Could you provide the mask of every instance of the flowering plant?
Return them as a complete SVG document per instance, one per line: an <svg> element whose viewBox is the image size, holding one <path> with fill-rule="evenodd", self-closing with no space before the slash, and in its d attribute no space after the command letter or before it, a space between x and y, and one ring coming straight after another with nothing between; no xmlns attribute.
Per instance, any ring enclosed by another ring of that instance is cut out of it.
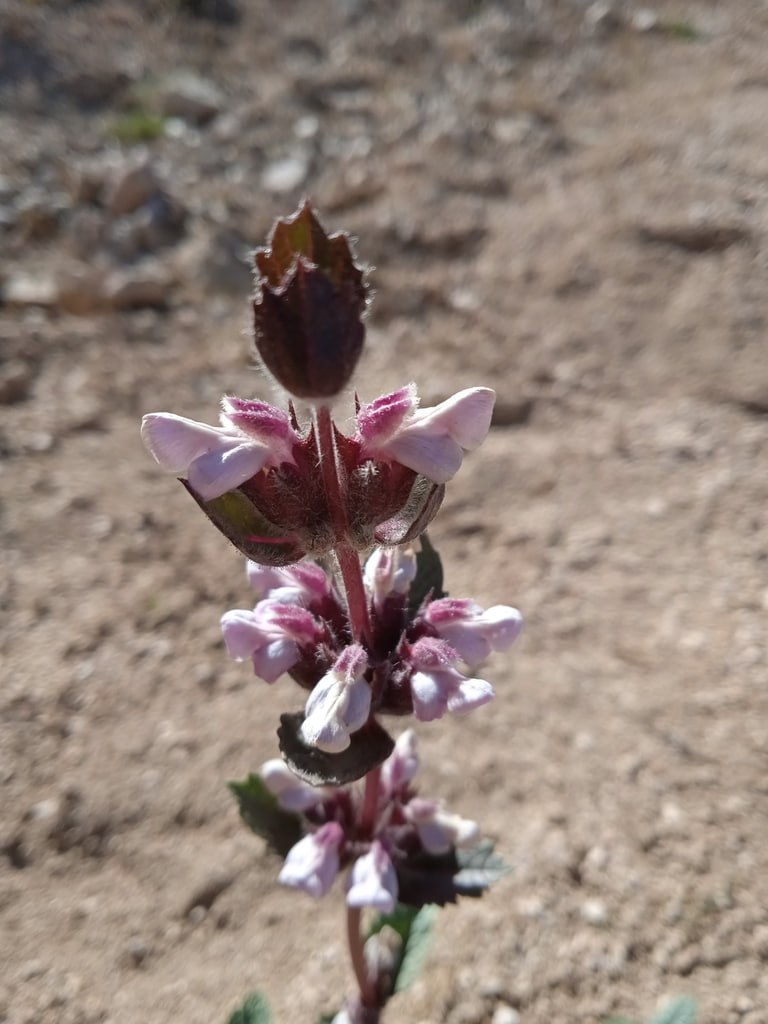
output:
<svg viewBox="0 0 768 1024"><path fill-rule="evenodd" d="M233 659L252 662L254 673L270 685L287 673L307 694L303 712L282 714L278 734L281 759L268 759L257 774L231 786L245 822L284 858L278 881L317 897L327 894L339 872L346 871L347 935L358 989L334 1018L335 1024L373 1024L414 965L416 937L423 933L427 907L479 895L507 869L488 842L476 844L478 825L447 811L439 800L420 796L414 783L419 764L415 732L409 727L394 739L380 719L411 716L422 723L473 710L493 699L492 684L474 674L492 650L505 650L517 637L523 619L508 605L484 609L473 601L444 595L440 559L425 534L465 453L479 447L489 430L495 395L488 387L470 387L431 408L421 408L413 383L365 404L355 397L355 431L344 434L333 419L331 403L348 386L363 347L368 285L344 234L327 235L306 201L292 217L277 222L266 247L255 252L256 292L253 304L255 350L266 373L292 397L285 409L258 400L224 397L217 427L165 412L145 415L141 430L146 447L161 466L174 474L216 527L245 555L254 604L225 612L220 621L226 647ZM365 930L361 913L368 907L385 915ZM307 402L309 413L301 419L292 400Z"/></svg>

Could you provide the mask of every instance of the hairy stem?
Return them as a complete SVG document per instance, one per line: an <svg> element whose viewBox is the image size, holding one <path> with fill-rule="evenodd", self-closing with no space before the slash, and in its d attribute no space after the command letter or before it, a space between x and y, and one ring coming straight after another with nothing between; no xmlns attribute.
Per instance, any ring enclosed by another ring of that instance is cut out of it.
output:
<svg viewBox="0 0 768 1024"><path fill-rule="evenodd" d="M335 550L346 595L352 636L355 641L370 640L370 624L366 597L359 557L347 542L347 526L343 488L340 476L333 434L333 424L329 408L321 406L315 411L314 417L321 467L327 502L336 541Z"/></svg>

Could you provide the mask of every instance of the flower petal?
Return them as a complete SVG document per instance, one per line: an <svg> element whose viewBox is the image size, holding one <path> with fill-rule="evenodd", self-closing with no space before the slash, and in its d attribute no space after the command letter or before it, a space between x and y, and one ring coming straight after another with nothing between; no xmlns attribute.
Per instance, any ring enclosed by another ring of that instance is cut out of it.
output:
<svg viewBox="0 0 768 1024"><path fill-rule="evenodd" d="M401 734L396 741L394 750L382 766L381 776L382 786L386 793L393 794L411 782L417 773L419 766L419 760L416 743L416 735L413 729L408 729Z"/></svg>
<svg viewBox="0 0 768 1024"><path fill-rule="evenodd" d="M280 807L291 812L301 813L315 806L326 798L327 790L323 787L317 787L309 785L298 778L280 758L274 758L264 763L259 770L259 774L268 790L277 798Z"/></svg>
<svg viewBox="0 0 768 1024"><path fill-rule="evenodd" d="M395 906L398 890L396 873L390 857L380 841L374 840L369 851L355 861L349 876L346 900L348 907L371 907L382 913L391 913Z"/></svg>
<svg viewBox="0 0 768 1024"><path fill-rule="evenodd" d="M339 869L339 849L343 839L343 830L337 822L329 822L315 833L306 836L290 849L278 878L282 884L301 889L316 898L323 896L330 888Z"/></svg>
<svg viewBox="0 0 768 1024"><path fill-rule="evenodd" d="M448 436L436 436L411 430L402 432L387 444L387 453L389 457L438 484L448 483L461 467L463 456L461 447Z"/></svg>
<svg viewBox="0 0 768 1024"><path fill-rule="evenodd" d="M228 654L236 661L243 661L251 657L255 649L264 643L263 628L257 621L252 610L244 609L233 609L223 614L220 620L220 624Z"/></svg>
<svg viewBox="0 0 768 1024"><path fill-rule="evenodd" d="M370 687L364 677L368 664L368 654L360 644L352 644L343 651L332 668L323 676L310 693L305 709L305 719L301 727L301 736L306 744L334 754L344 750L350 745L350 734L361 728L369 718L371 694Z"/></svg>
<svg viewBox="0 0 768 1024"><path fill-rule="evenodd" d="M462 390L436 406L418 410L404 430L430 431L434 433L445 433L465 450L470 451L482 444L489 430L496 395L492 389L483 387L476 387Z"/></svg>
<svg viewBox="0 0 768 1024"><path fill-rule="evenodd" d="M456 689L447 699L447 710L453 713L467 712L488 703L494 696L493 686L485 680L478 678L468 678L461 681Z"/></svg>
<svg viewBox="0 0 768 1024"><path fill-rule="evenodd" d="M370 411L381 401L386 409L386 400L400 394L396 392L362 408L358 414L358 438L361 443L362 457L387 459L398 462L438 484L444 484L454 476L461 464L464 450L472 450L481 444L489 429L496 393L490 388L477 387L463 390L436 406L416 410L415 392L411 398L411 418L404 418L401 407L406 409L405 398L399 400L398 417L382 417L382 424Z"/></svg>
<svg viewBox="0 0 768 1024"><path fill-rule="evenodd" d="M240 439L235 439L201 455L190 464L187 474L188 483L204 500L210 501L237 487L260 472L270 459L270 450L264 445Z"/></svg>
<svg viewBox="0 0 768 1024"><path fill-rule="evenodd" d="M165 470L180 475L185 474L191 462L206 452L219 448L226 441L232 442L236 437L231 431L201 423L175 414L162 412L145 415L142 420L141 435L145 446L155 459Z"/></svg>
<svg viewBox="0 0 768 1024"><path fill-rule="evenodd" d="M373 401L362 406L357 414L358 434L364 445L374 447L384 444L401 426L405 417L416 409L418 402L415 385L412 383L397 390L379 397Z"/></svg>
<svg viewBox="0 0 768 1024"><path fill-rule="evenodd" d="M259 400L248 400L226 395L222 401L220 417L223 425L244 435L250 440L266 446L270 452L270 464L276 466L286 462L294 463L293 448L300 438L291 424L289 416L281 409Z"/></svg>
<svg viewBox="0 0 768 1024"><path fill-rule="evenodd" d="M514 642L522 627L522 616L518 610L509 606L498 605L485 610L471 600L443 598L430 602L424 612L424 618L460 655L468 665L479 665L493 650L504 651Z"/></svg>
<svg viewBox="0 0 768 1024"><path fill-rule="evenodd" d="M255 674L269 684L274 682L282 675L296 664L300 656L299 646L293 641L287 638L279 638L254 651L252 657Z"/></svg>

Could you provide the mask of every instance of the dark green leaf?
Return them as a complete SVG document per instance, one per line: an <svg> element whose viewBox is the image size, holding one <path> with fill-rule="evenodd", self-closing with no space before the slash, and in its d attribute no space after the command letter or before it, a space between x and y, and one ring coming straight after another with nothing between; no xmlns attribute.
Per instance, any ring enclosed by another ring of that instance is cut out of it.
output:
<svg viewBox="0 0 768 1024"><path fill-rule="evenodd" d="M324 785L339 786L361 779L388 758L394 747L393 739L373 717L359 730L351 735L349 747L338 753L331 753L306 745L301 736L300 729L305 717L303 712L281 714L278 736L280 750L287 764L298 777L314 786Z"/></svg>
<svg viewBox="0 0 768 1024"><path fill-rule="evenodd" d="M457 894L468 896L480 896L489 887L503 877L511 872L512 868L504 861L502 857L494 852L494 844L489 840L485 840L472 849L457 851L457 858L460 869L453 879Z"/></svg>
<svg viewBox="0 0 768 1024"><path fill-rule="evenodd" d="M266 1000L258 993L250 993L242 1005L228 1018L228 1024L272 1024L272 1017Z"/></svg>
<svg viewBox="0 0 768 1024"><path fill-rule="evenodd" d="M440 906L456 902L459 896L470 897L480 897L488 887L510 872L511 868L494 851L493 843L487 840L469 850L451 850L444 854L434 855L422 850L397 864L398 891L400 901L409 906L418 908L430 903Z"/></svg>
<svg viewBox="0 0 768 1024"><path fill-rule="evenodd" d="M258 775L251 774L241 782L229 782L229 788L237 800L241 816L250 829L266 841L269 847L283 857L302 837L302 830L299 816L281 809L276 798L266 787L263 781Z"/></svg>
<svg viewBox="0 0 768 1024"><path fill-rule="evenodd" d="M396 865L398 885L398 897L401 903L417 909L429 904L441 906L457 902L457 892L453 880L459 869L459 865L454 850L442 855L435 855L422 851L408 857L406 861L400 862Z"/></svg>
<svg viewBox="0 0 768 1024"><path fill-rule="evenodd" d="M665 1004L650 1020L648 1024L694 1024L696 1016L696 1004L692 998L685 996L680 996L673 999Z"/></svg>
<svg viewBox="0 0 768 1024"><path fill-rule="evenodd" d="M438 599L445 596L443 588L443 571L440 556L431 543L426 533L422 533L420 539L421 546L417 556L417 572L409 591L409 612L411 617L416 614L421 604L430 593L433 599Z"/></svg>

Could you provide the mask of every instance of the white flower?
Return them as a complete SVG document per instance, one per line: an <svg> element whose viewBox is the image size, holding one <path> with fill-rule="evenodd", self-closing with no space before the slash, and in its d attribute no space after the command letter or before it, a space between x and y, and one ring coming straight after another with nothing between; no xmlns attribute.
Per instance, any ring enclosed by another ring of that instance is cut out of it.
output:
<svg viewBox="0 0 768 1024"><path fill-rule="evenodd" d="M414 797L403 809L406 817L416 828L424 848L429 852L436 855L444 854L454 847L461 847L474 841L479 834L479 827L475 822L444 811L438 802Z"/></svg>
<svg viewBox="0 0 768 1024"><path fill-rule="evenodd" d="M339 870L339 849L344 837L342 827L336 822L329 822L314 833L306 836L291 848L288 854L278 877L279 882L288 886L301 889L316 898L323 896L330 888Z"/></svg>
<svg viewBox="0 0 768 1024"><path fill-rule="evenodd" d="M489 431L496 393L490 388L478 387L463 390L436 406L418 410L415 387L411 385L379 398L360 409L357 416L359 438L362 443L362 455L377 459L385 459L401 463L439 485L448 482L460 468L464 452L477 449Z"/></svg>
<svg viewBox="0 0 768 1024"><path fill-rule="evenodd" d="M306 744L334 754L344 750L350 745L350 734L360 729L369 718L371 694L369 685L364 677L368 664L368 656L361 644L353 644L344 649L331 669L323 676L310 693L305 709L305 719L301 727L301 737Z"/></svg>
<svg viewBox="0 0 768 1024"><path fill-rule="evenodd" d="M239 486L264 469L293 461L292 450L298 438L285 412L263 402L227 397L222 400L221 427L210 426L175 414L163 412L145 415L142 420L141 435L145 445L157 462L166 470L187 479L190 486L203 500L210 501Z"/></svg>
<svg viewBox="0 0 768 1024"><path fill-rule="evenodd" d="M398 889L396 873L389 855L379 840L374 840L369 851L355 861L349 876L346 900L349 907L371 907L382 913L390 913L394 908L397 898Z"/></svg>
<svg viewBox="0 0 768 1024"><path fill-rule="evenodd" d="M253 610L243 609L234 609L227 612L221 617L220 624L228 652L237 662L251 658L256 674L267 682L272 683L295 665L302 655L302 648L313 647L323 636L321 628L310 612L301 607L268 599L259 602Z"/></svg>
<svg viewBox="0 0 768 1024"><path fill-rule="evenodd" d="M497 605L485 610L473 600L442 598L430 602L425 610L424 617L436 630L459 654L468 665L477 665L486 659L492 650L502 651L507 649L519 635L523 621L521 613L511 606Z"/></svg>
<svg viewBox="0 0 768 1024"><path fill-rule="evenodd" d="M430 721L442 717L445 712L465 712L480 706L491 700L494 694L491 684L480 678L467 678L454 667L460 657L447 642L433 637L423 637L413 645L408 659L413 667L410 683L415 716L421 721Z"/></svg>

